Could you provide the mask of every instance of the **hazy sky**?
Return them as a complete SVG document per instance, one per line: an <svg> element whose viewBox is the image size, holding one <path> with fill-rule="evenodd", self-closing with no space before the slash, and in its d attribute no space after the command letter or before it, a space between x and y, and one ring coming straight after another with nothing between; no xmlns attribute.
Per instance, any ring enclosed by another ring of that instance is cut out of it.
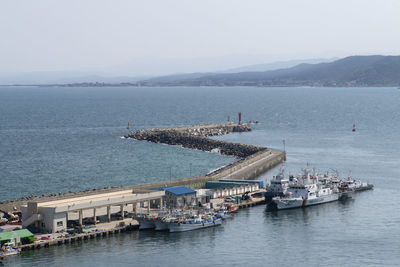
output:
<svg viewBox="0 0 400 267"><path fill-rule="evenodd" d="M192 1L162 0L158 1L78 0L38 0L32 1L0 0L0 72L96 69L142 62L168 61L173 69L173 62L190 65L190 61L210 62L210 67L217 61L232 65L263 63L271 61L308 58L320 58L341 57L354 54L393 54L400 55L400 0L273 0L241 0L206 0Z"/></svg>

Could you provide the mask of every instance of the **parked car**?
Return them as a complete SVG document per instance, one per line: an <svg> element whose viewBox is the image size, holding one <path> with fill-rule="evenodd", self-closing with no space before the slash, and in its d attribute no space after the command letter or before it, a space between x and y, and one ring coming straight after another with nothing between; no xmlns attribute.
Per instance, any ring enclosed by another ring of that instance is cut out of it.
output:
<svg viewBox="0 0 400 267"><path fill-rule="evenodd" d="M225 197L224 200L224 202L235 203L235 198L231 197Z"/></svg>

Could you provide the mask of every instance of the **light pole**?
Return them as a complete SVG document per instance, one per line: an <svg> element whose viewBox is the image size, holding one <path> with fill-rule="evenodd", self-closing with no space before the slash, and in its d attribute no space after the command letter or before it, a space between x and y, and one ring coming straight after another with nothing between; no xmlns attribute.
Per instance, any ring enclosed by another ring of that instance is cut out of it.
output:
<svg viewBox="0 0 400 267"><path fill-rule="evenodd" d="M170 172L170 183L171 185L172 173L172 166L171 165L169 166Z"/></svg>

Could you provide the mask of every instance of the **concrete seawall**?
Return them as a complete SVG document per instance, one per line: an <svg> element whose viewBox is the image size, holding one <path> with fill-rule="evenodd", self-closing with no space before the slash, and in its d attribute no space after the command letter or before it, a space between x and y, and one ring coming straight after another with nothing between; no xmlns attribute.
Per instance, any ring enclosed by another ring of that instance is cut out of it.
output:
<svg viewBox="0 0 400 267"><path fill-rule="evenodd" d="M119 191L131 189L138 190L168 186L184 185L195 189L204 187L206 182L211 180L228 179L253 179L264 173L285 160L286 160L286 153L281 151L273 150L264 147L235 143L212 139L207 137L237 132L247 132L252 130L248 124L241 125L230 123L225 124L214 124L174 128L140 130L132 133L126 137L158 143L163 143L173 145L180 145L184 147L206 151L210 151L217 148L221 154L233 155L241 159L237 161L213 172L203 176L175 179L171 181L163 181L139 185L101 188L81 191L37 196L29 196L14 200L0 202L0 211L4 211L9 212L15 209L20 211L20 206L25 204L29 201L41 200L45 201L52 200L58 200L67 198Z"/></svg>
<svg viewBox="0 0 400 267"><path fill-rule="evenodd" d="M206 151L210 151L217 149L222 154L229 155L233 155L241 159L240 160L204 176L180 179L178 179L167 183L171 185L184 185L193 188L199 188L204 187L206 181L224 179L253 179L263 173L285 160L287 155L284 152L273 150L263 147L229 142L207 138L210 136L227 134L235 132L247 132L252 130L249 124L239 124L227 123L225 124L214 124L184 127L174 128L161 128L136 131L125 137L159 143L174 145L180 145L184 147ZM151 184L152 187L165 186L165 182Z"/></svg>

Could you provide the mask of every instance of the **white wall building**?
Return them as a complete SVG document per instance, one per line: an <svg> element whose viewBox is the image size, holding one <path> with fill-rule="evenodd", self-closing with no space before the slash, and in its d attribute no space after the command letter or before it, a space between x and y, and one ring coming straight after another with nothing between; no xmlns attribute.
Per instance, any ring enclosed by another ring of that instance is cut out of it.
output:
<svg viewBox="0 0 400 267"><path fill-rule="evenodd" d="M42 232L46 232L50 233L66 229L68 219L78 219L82 227L84 218L92 218L95 224L98 216L107 215L107 220L111 222L111 214L117 212L121 212L121 217L124 218L124 210L135 211L140 202L146 201L148 209L150 209L150 200L158 199L161 203L165 193L164 191L151 191L136 193L131 190L127 190L109 193L97 194L87 196L63 199L52 201L29 201L26 206L21 206L22 216L22 227L32 227Z"/></svg>

